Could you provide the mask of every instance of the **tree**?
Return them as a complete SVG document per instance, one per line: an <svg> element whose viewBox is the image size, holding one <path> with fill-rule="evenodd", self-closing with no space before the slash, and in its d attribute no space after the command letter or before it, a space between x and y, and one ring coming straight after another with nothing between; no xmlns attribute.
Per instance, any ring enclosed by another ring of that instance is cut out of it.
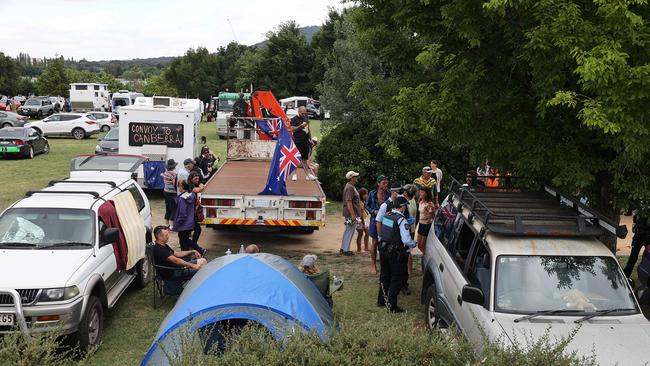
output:
<svg viewBox="0 0 650 366"><path fill-rule="evenodd" d="M343 20L343 15L334 9L330 9L328 15L326 22L313 34L310 44L313 50L314 56L314 61L312 69L310 73L310 81L315 86L321 84L324 78L327 64L331 61L329 58L333 54L332 50L337 39L341 37L340 30L340 25Z"/></svg>
<svg viewBox="0 0 650 366"><path fill-rule="evenodd" d="M49 60L48 64L36 82L36 88L39 94L44 95L69 96L69 80L67 77L64 67L64 63L63 56L55 59Z"/></svg>
<svg viewBox="0 0 650 366"><path fill-rule="evenodd" d="M158 74L151 77L147 79L147 83L144 87L143 93L146 95L177 96L179 94L175 89L164 76L163 74Z"/></svg>
<svg viewBox="0 0 650 366"><path fill-rule="evenodd" d="M380 143L389 151L396 153L395 139L403 128L415 125L420 128L435 131L438 138L469 147L474 161L488 157L499 167L523 175L544 177L570 192L580 191L589 196L592 204L611 216L618 217L619 208L637 199L650 196L650 146L647 142L650 129L648 85L650 81L649 25L644 21L650 14L650 9L645 2L626 0L612 2L579 0L510 1L491 0L484 3L466 0L416 2L363 0L355 21L364 49L380 59L405 82L396 97L397 103L385 120L386 133ZM390 35L389 30L400 30Z"/></svg>
<svg viewBox="0 0 650 366"><path fill-rule="evenodd" d="M210 54L206 48L200 47L195 50L190 48L183 57L177 58L172 61L168 69L164 72L164 76L177 91L181 97L199 98L202 100L208 100L210 96L215 94L219 78L216 58L214 54Z"/></svg>
<svg viewBox="0 0 650 366"><path fill-rule="evenodd" d="M0 52L0 70L3 70L0 73L0 94L4 94L12 96L17 92L17 88L19 80L18 69L16 63L12 57L6 56Z"/></svg>

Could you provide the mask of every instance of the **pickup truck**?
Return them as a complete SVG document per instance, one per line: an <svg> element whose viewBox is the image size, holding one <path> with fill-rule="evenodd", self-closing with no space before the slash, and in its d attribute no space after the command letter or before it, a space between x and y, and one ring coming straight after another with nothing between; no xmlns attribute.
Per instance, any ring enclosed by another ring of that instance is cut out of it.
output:
<svg viewBox="0 0 650 366"><path fill-rule="evenodd" d="M227 139L227 159L206 184L200 196L205 218L201 224L218 228L237 226L237 227L263 229L263 231L276 231L282 229L291 229L306 232L312 232L325 224L325 195L318 180L307 180L305 171L299 167L286 182L289 195L285 196L259 195L265 186L276 142L272 140L259 140L255 131L241 127L236 127L237 139Z"/></svg>
<svg viewBox="0 0 650 366"><path fill-rule="evenodd" d="M137 156L111 155L85 155L72 159L70 178L62 181L53 181L43 190L27 192L26 197L15 202L0 215L0 334L19 329L27 337L37 332L63 331L72 345L78 345L82 350L101 344L104 327L103 323L104 313L113 307L130 284L144 288L151 278L150 263L146 254L132 268L118 271L116 255L112 244L117 241L121 229L125 236L142 234L140 253L146 253L146 245L151 242L151 211L148 199L131 175L146 158ZM136 220L135 229L109 227L100 219L99 209L102 204L120 195L130 201L128 194L132 196L142 220Z"/></svg>

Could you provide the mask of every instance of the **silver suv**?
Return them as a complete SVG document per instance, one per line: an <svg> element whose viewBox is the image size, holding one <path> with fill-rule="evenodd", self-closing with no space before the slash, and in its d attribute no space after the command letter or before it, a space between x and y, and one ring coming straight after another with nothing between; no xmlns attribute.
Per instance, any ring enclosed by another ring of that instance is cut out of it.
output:
<svg viewBox="0 0 650 366"><path fill-rule="evenodd" d="M580 327L567 349L588 357L595 351L596 361L602 364L642 364L648 360L647 346L650 342L650 324L643 315L615 256L597 237L608 232L624 238L627 228L618 226L574 198L546 185L539 191L462 185L454 180L449 194L437 213L427 242L423 264L423 299L426 323L429 328L455 326L479 349L486 342L531 344L549 331L552 337L567 337L575 328Z"/></svg>

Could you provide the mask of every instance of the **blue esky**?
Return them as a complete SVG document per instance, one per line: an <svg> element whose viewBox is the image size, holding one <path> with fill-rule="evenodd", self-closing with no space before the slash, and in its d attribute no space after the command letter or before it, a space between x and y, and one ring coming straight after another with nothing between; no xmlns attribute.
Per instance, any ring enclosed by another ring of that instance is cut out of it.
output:
<svg viewBox="0 0 650 366"><path fill-rule="evenodd" d="M341 0L283 0L279 1L261 0L210 1L205 0L35 0L0 0L3 11L0 36L0 51L12 57L23 51L33 57L50 57L61 55L67 58L94 60L125 59L183 55L188 48L205 47L212 51L236 39L241 44L251 45L263 40L266 32L289 20L295 20L299 26L320 25L327 19L328 7L342 8Z"/></svg>

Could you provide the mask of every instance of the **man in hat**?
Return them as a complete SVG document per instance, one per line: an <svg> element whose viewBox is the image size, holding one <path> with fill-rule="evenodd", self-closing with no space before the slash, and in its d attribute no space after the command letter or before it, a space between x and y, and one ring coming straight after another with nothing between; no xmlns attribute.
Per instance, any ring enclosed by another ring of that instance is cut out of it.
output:
<svg viewBox="0 0 650 366"><path fill-rule="evenodd" d="M381 174L376 177L377 188L369 193L365 206L370 214L369 226L368 231L369 235L372 239L370 254L371 254L371 270L372 274L378 274L376 262L377 256L378 234L376 223L376 217L382 204L387 200L389 195L388 191L389 185L389 181L387 177Z"/></svg>
<svg viewBox="0 0 650 366"><path fill-rule="evenodd" d="M360 202L360 197L355 185L357 184L359 173L354 171L348 171L345 176L347 182L343 191L343 214L345 221L345 227L341 244L340 253L347 256L353 255L353 252L349 250L350 244L356 230L360 225L363 229L363 221L361 217Z"/></svg>
<svg viewBox="0 0 650 366"><path fill-rule="evenodd" d="M422 168L422 172L421 176L415 179L412 183L417 186L418 190L423 189L429 189L432 193L432 197L435 197L437 195L434 193L436 190L436 180L432 178L432 170L430 166L426 166Z"/></svg>
<svg viewBox="0 0 650 366"><path fill-rule="evenodd" d="M184 167L185 168L180 169L177 175L177 188L178 194L180 194L180 190L178 188L179 187L181 182L183 181L187 181L189 177L190 172L193 170L194 166L194 160L190 158L188 158L183 161Z"/></svg>
<svg viewBox="0 0 650 366"><path fill-rule="evenodd" d="M165 221L168 226L173 226L173 222L171 221L174 216L176 208L176 197L177 193L176 186L176 181L177 175L175 171L177 164L173 159L168 159L166 166L166 171L163 175L163 179L164 187L163 192L165 200L165 213L164 217Z"/></svg>
<svg viewBox="0 0 650 366"><path fill-rule="evenodd" d="M400 291L404 286L408 277L408 271L407 264L408 258L407 249L416 247L416 243L410 236L407 219L404 214L407 209L408 203L406 198L399 196L393 202L391 211L382 217L381 223L381 238L379 246L380 260L380 268L379 289L377 303L378 306L383 307L388 305L389 311L399 313L405 311L397 306L397 297Z"/></svg>

